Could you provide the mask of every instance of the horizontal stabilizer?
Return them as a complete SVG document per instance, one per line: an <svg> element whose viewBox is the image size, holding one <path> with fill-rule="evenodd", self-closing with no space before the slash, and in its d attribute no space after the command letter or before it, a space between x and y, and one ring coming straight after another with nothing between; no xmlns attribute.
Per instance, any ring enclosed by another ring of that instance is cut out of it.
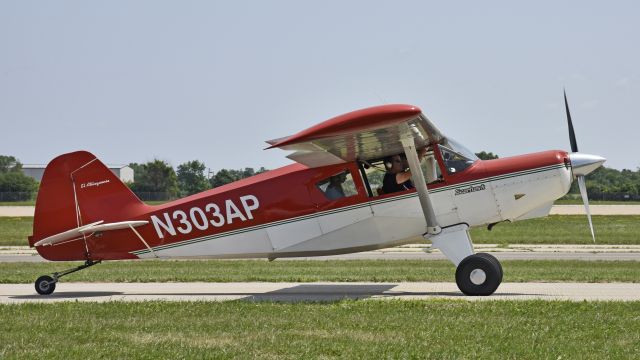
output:
<svg viewBox="0 0 640 360"><path fill-rule="evenodd" d="M85 225L50 236L35 243L34 246L49 246L53 245L80 237L85 234L100 231L106 231L123 229L131 227L136 227L148 224L148 221L127 221L104 224L103 220Z"/></svg>
<svg viewBox="0 0 640 360"><path fill-rule="evenodd" d="M124 222L119 222L103 224L97 225L82 229L81 231L83 234L100 231L106 231L123 229L131 227L137 227L145 225L149 223L148 221L122 221Z"/></svg>

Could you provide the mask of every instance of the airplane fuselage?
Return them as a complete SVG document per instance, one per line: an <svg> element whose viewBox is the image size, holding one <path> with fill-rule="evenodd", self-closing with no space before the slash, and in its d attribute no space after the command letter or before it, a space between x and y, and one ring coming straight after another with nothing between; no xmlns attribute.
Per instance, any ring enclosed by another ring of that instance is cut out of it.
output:
<svg viewBox="0 0 640 360"><path fill-rule="evenodd" d="M91 260L105 260L147 258L183 258L200 257L223 258L314 256L364 251L415 242L424 242L425 219L415 190L379 195L365 183L359 163L354 162L315 168L294 164L169 203L155 206L135 204L99 218L105 222L122 220L122 213L127 214L127 220L146 220L148 224L136 229L144 242L128 229L92 234L85 239L48 247L37 247L42 256L51 260L86 260L87 249ZM566 151L548 151L539 153L486 161L479 160L461 172L452 174L443 173L443 179L428 185L438 223L443 227L464 223L471 227L546 215L553 201L567 193L572 181L571 166ZM318 182L343 171L350 171L356 191L353 195L334 200L329 200L318 186ZM80 200L79 207L84 219L92 219L91 210L84 209ZM100 191L100 186L82 188L78 191Z"/></svg>

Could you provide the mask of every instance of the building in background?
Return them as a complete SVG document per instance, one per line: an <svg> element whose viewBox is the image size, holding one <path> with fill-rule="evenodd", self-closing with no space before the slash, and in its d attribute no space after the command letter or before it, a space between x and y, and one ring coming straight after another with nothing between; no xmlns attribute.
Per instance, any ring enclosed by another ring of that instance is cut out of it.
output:
<svg viewBox="0 0 640 360"><path fill-rule="evenodd" d="M124 182L134 182L134 170L127 165L106 165L112 172ZM22 170L25 175L33 178L39 182L41 181L46 165L32 164L22 164Z"/></svg>

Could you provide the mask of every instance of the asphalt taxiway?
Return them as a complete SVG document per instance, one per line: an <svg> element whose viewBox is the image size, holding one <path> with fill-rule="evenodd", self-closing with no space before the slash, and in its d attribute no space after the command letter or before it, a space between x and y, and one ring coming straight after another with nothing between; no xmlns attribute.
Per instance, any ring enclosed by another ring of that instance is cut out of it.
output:
<svg viewBox="0 0 640 360"><path fill-rule="evenodd" d="M574 260L597 261L640 261L640 245L605 245L593 244L589 245L521 244L508 245L492 244L474 244L475 252L490 252L500 260ZM445 260L444 255L437 250L431 250L428 244L415 244L398 247L357 253L329 256L290 258L280 258L276 261L289 260L426 260ZM46 260L39 256L35 250L25 246L6 246L0 248L0 262L41 262Z"/></svg>
<svg viewBox="0 0 640 360"><path fill-rule="evenodd" d="M149 301L153 300L174 301L273 301L290 302L313 301L334 301L344 299L396 299L405 300L428 299L456 299L473 301L484 300L535 300L601 301L605 300L628 301L640 301L640 284L636 283L503 283L491 297L476 297L464 296L454 283L426 282L378 283L363 282L359 283L268 283L264 282L246 283L63 283L58 284L55 293L45 296L37 295L32 284L0 284L0 303L16 303L73 301L94 302L119 301Z"/></svg>

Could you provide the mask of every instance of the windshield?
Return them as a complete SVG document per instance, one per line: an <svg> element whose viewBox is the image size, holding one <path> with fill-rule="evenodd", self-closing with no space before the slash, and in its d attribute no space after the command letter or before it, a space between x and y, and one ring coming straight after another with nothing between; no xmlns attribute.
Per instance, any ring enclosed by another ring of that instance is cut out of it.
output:
<svg viewBox="0 0 640 360"><path fill-rule="evenodd" d="M478 158L476 155L465 147L451 139L447 139L444 143L444 145L440 145L439 147L446 170L449 175L460 172L464 170L474 163Z"/></svg>
<svg viewBox="0 0 640 360"><path fill-rule="evenodd" d="M445 147L446 146L450 149L466 158L466 159L474 161L479 159L475 154L475 153L465 147L465 146L450 138L448 138L444 143Z"/></svg>

